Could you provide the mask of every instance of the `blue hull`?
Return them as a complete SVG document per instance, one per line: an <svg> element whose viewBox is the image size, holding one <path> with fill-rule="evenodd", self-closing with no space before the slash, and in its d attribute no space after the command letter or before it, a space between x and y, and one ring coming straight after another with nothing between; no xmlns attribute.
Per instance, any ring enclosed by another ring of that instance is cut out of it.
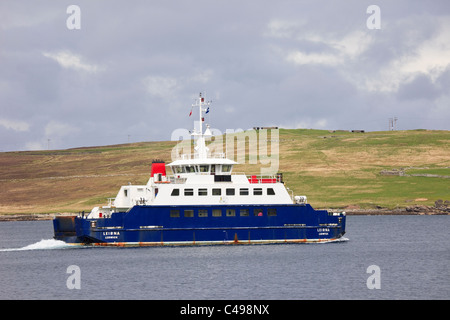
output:
<svg viewBox="0 0 450 320"><path fill-rule="evenodd" d="M344 235L346 218L345 214L334 214L324 210L314 210L309 204L303 205L293 205L227 205L205 206L198 205L174 206L136 206L127 212L121 212L113 213L110 218L87 219L80 217L55 217L54 222L55 239L75 244L109 245L120 246L200 245L229 244L288 243L315 242L323 242L337 240Z"/></svg>

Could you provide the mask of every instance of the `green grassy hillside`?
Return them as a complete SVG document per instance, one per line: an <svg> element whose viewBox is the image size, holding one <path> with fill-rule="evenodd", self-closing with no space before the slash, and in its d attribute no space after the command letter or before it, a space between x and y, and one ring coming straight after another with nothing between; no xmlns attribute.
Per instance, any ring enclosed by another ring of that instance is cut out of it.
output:
<svg viewBox="0 0 450 320"><path fill-rule="evenodd" d="M332 133L314 130L285 130L281 135L294 138L291 147L283 146L282 151L286 148L291 154L281 154L281 167L291 188L298 192L306 194L312 203L320 207L342 207L353 205L368 208L379 206L392 208L403 207L415 202L432 206L437 199L450 199L450 179L434 177L396 176L379 175L382 170L406 168L429 168L421 170L445 171L450 165L450 131L410 131L355 133ZM303 145L295 142L303 140Z"/></svg>
<svg viewBox="0 0 450 320"><path fill-rule="evenodd" d="M286 185L297 195L307 195L309 203L318 208L342 208L353 206L364 208L385 207L403 207L416 203L431 205L438 199L450 200L450 164L450 131L432 131L422 130L357 133L299 129L292 130L280 129L279 134L279 171L283 173ZM105 204L108 197L114 197L122 184L145 184L149 177L151 160L156 158L171 162L171 152L176 142L163 142L149 142L110 146L49 151L17 152L0 153L0 214L19 213L44 213L89 211L93 206ZM236 166L233 171L259 175L261 165L247 162ZM381 175L381 170L403 169L405 176ZM408 174L428 174L437 176L411 176Z"/></svg>

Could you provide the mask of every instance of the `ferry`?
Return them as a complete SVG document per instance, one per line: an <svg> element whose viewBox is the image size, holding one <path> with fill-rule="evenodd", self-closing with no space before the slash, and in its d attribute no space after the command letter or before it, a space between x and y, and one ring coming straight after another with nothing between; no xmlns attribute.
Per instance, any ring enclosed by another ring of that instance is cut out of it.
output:
<svg viewBox="0 0 450 320"><path fill-rule="evenodd" d="M346 212L333 212L326 210L315 210L307 201L306 196L294 196L286 189L281 173L270 176L247 175L233 172L233 166L238 163L222 154L212 154L206 144L206 138L213 136L208 124L203 132L204 115L209 112L210 103L200 94L191 108L191 115L194 107L198 108L199 124L190 134L196 138L195 153L186 154L166 165L163 160L152 160L150 177L146 185L126 185L121 187L114 199L109 199L107 205L93 208L89 213L69 216L56 216L53 221L55 239L71 244L102 246L159 246L190 245L262 244L309 243L338 241L345 234Z"/></svg>

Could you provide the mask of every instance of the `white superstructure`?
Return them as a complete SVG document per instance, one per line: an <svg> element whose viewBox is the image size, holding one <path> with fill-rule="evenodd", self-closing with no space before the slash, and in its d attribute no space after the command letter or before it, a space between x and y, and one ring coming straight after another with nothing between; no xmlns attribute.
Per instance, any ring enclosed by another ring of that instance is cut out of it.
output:
<svg viewBox="0 0 450 320"><path fill-rule="evenodd" d="M242 173L233 173L233 167L237 162L226 158L224 154L210 154L205 142L205 137L212 136L209 126L203 131L204 114L208 112L211 102L206 102L201 94L192 107L199 107L199 130L194 130L190 133L196 140L195 151L193 155L183 155L168 165L172 172L171 176L166 174L165 164L161 161L154 161L152 165L152 173L146 185L127 185L121 187L116 197L110 200L107 206L95 207L87 217L91 218L106 217L117 211L126 211L136 205L209 205L232 204L236 205L257 204L293 204L293 198L282 183L280 175L272 176L247 176ZM295 203L306 203L306 197L295 197Z"/></svg>

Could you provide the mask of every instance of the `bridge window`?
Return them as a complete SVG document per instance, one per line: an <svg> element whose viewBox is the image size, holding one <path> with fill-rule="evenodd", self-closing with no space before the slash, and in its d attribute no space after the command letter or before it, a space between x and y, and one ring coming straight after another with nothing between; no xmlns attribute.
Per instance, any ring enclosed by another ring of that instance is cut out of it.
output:
<svg viewBox="0 0 450 320"><path fill-rule="evenodd" d="M186 166L186 172L189 173L194 173L195 171L195 167L193 166Z"/></svg>
<svg viewBox="0 0 450 320"><path fill-rule="evenodd" d="M184 167L178 166L174 168L175 170L175 172L176 174L185 173L185 171Z"/></svg>
<svg viewBox="0 0 450 320"><path fill-rule="evenodd" d="M198 190L198 195L201 196L207 196L207 189L205 188L201 188L199 189Z"/></svg>
<svg viewBox="0 0 450 320"><path fill-rule="evenodd" d="M215 196L220 196L221 194L221 189L215 188L213 188L212 191L212 195Z"/></svg>
<svg viewBox="0 0 450 320"><path fill-rule="evenodd" d="M222 165L222 172L230 172L232 167L231 165Z"/></svg>
<svg viewBox="0 0 450 320"><path fill-rule="evenodd" d="M184 189L184 195L187 196L193 196L193 193L194 195L193 189Z"/></svg>
<svg viewBox="0 0 450 320"><path fill-rule="evenodd" d="M200 165L200 172L209 172L209 165Z"/></svg>
<svg viewBox="0 0 450 320"><path fill-rule="evenodd" d="M179 189L173 189L171 193L171 196L179 196Z"/></svg>
<svg viewBox="0 0 450 320"><path fill-rule="evenodd" d="M274 189L272 188L268 188L267 191L267 195L275 195Z"/></svg>

